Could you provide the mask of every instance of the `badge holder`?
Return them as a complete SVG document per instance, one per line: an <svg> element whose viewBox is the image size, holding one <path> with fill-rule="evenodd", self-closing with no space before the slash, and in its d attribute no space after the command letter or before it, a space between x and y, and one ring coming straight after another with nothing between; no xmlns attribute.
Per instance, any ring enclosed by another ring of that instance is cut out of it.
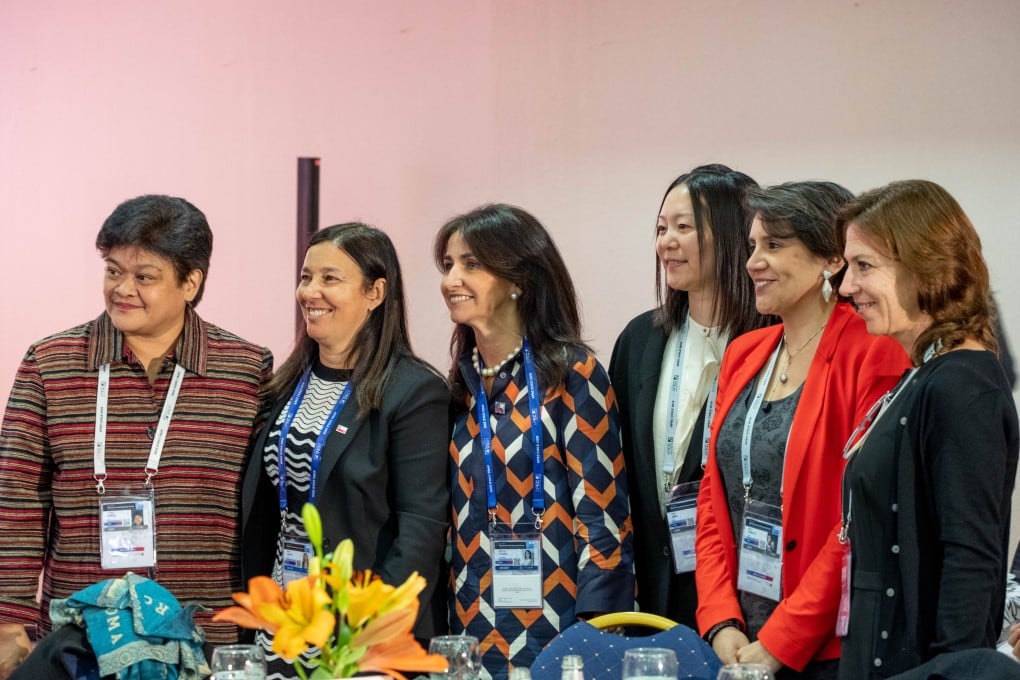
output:
<svg viewBox="0 0 1020 680"><path fill-rule="evenodd" d="M739 562L738 589L778 602L782 598L781 584L782 562L782 512L781 507L753 500L747 500L742 520Z"/></svg>
<svg viewBox="0 0 1020 680"><path fill-rule="evenodd" d="M314 548L305 536L295 527L291 525L283 533L283 583L284 589L291 582L308 576L310 559L314 556Z"/></svg>
<svg viewBox="0 0 1020 680"><path fill-rule="evenodd" d="M515 531L501 525L490 525L490 536L492 561L493 607L499 609L539 609L543 607L543 587L541 537L540 531L533 523Z"/></svg>
<svg viewBox="0 0 1020 680"><path fill-rule="evenodd" d="M156 565L155 534L154 490L149 488L137 493L130 492L120 495L102 495L99 499L99 516L101 563L103 569L120 571L142 568L149 569Z"/></svg>
<svg viewBox="0 0 1020 680"><path fill-rule="evenodd" d="M694 572L696 566L695 549L697 497L701 480L675 485L666 504L666 521L671 541L674 571L677 574Z"/></svg>

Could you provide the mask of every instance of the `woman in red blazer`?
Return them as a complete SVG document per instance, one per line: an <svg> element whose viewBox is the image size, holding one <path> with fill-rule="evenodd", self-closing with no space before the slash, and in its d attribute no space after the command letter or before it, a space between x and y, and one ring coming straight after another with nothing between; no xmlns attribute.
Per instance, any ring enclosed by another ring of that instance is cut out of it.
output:
<svg viewBox="0 0 1020 680"><path fill-rule="evenodd" d="M839 649L835 628L840 581L837 535L843 445L874 402L895 384L910 362L897 343L870 336L854 309L835 295L844 268L842 235L834 229L834 217L840 206L852 197L848 190L828 182L800 182L751 191L746 202L755 216L751 230L752 254L746 266L755 284L756 305L760 313L779 315L782 324L749 333L731 342L723 358L707 466L698 501L696 546L699 629L725 663L755 662L768 664L780 678L836 678Z"/></svg>

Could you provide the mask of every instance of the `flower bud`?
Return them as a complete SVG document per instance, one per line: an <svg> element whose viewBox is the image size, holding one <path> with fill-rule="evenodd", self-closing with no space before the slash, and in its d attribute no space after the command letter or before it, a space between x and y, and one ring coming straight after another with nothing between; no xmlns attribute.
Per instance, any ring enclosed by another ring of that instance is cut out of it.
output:
<svg viewBox="0 0 1020 680"><path fill-rule="evenodd" d="M337 575L343 583L347 583L352 578L353 572L353 561L354 549L352 539L343 539L333 554L332 562L338 569Z"/></svg>
<svg viewBox="0 0 1020 680"><path fill-rule="evenodd" d="M322 524L320 515L315 506L310 503L305 503L302 509L302 516L304 527L310 542L314 548L317 556L322 557Z"/></svg>

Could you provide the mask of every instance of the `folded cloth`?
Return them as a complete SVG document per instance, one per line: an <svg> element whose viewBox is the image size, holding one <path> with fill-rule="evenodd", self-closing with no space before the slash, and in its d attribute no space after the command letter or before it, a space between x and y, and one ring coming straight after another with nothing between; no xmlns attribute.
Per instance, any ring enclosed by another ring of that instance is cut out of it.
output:
<svg viewBox="0 0 1020 680"><path fill-rule="evenodd" d="M63 600L51 600L50 615L54 629L67 625L76 625L85 629L88 640L96 655L100 676L113 676L119 680L199 680L210 673L202 650L205 634L195 625L193 616L199 605L188 604L182 607L171 593L154 581L129 572L124 577L101 582L88 587Z"/></svg>
<svg viewBox="0 0 1020 680"><path fill-rule="evenodd" d="M87 640L84 629L71 625L55 630L41 639L24 662L15 668L9 676L9 680L38 680L42 678L49 680L101 680L94 653Z"/></svg>
<svg viewBox="0 0 1020 680"><path fill-rule="evenodd" d="M888 678L892 680L1020 680L1020 664L1014 659L992 649L982 648L943 653L915 668Z"/></svg>

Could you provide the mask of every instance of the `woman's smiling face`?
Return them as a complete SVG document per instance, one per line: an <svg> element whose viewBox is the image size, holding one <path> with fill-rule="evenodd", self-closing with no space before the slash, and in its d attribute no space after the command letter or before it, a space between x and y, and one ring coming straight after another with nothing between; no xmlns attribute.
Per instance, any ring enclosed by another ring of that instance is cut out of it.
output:
<svg viewBox="0 0 1020 680"><path fill-rule="evenodd" d="M930 317L921 311L918 304L918 288L913 278L901 263L878 248L862 231L856 224L852 223L847 227L845 252L848 268L840 288L840 294L852 298L871 335L886 335L894 337L909 351L914 339L931 323Z"/></svg>

